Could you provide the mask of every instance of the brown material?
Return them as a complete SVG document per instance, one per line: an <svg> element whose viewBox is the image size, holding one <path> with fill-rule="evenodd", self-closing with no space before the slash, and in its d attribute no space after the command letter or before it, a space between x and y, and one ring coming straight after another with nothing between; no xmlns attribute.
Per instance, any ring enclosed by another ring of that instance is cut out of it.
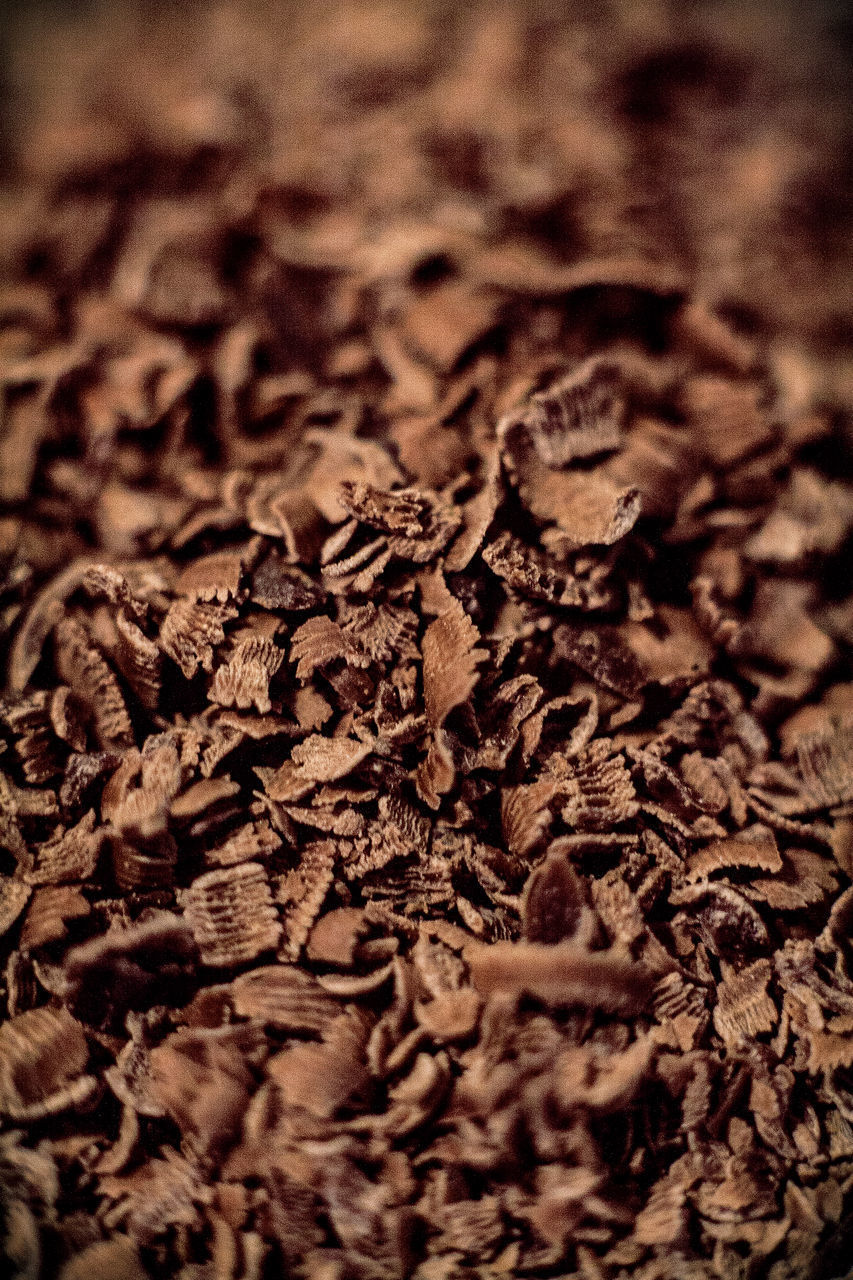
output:
<svg viewBox="0 0 853 1280"><path fill-rule="evenodd" d="M144 21L133 5L22 6L2 44L11 108L0 140L0 1272L30 1280L500 1280L836 1280L853 1257L853 751L849 264L849 116L839 15L804 5L772 19L756 5L578 5L337 0L334 7L191 1Z"/></svg>

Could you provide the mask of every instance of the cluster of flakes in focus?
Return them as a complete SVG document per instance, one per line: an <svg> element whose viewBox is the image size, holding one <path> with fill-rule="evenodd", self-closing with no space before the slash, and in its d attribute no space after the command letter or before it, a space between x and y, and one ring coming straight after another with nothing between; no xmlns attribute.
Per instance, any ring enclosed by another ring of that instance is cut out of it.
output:
<svg viewBox="0 0 853 1280"><path fill-rule="evenodd" d="M663 3L576 26L517 6L373 6L346 2L333 19L303 17L280 47L258 8L214 10L192 30L89 29L81 73L59 77L21 128L18 184L0 203L0 257L12 283L0 289L0 638L6 677L0 712L0 1230L5 1259L19 1277L215 1280L492 1280L513 1276L593 1280L831 1280L849 1264L853 1199L853 728L849 370L835 347L846 303L835 232L823 225L842 128L830 95L791 114L784 66L744 28L702 27L685 53Z"/></svg>

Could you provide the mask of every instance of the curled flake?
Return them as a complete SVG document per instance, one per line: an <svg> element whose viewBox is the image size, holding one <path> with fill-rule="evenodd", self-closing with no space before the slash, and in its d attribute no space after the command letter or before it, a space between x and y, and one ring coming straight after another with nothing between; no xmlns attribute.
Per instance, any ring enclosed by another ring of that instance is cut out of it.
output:
<svg viewBox="0 0 853 1280"><path fill-rule="evenodd" d="M327 840L307 845L302 849L298 867L284 877L275 896L285 908L282 958L289 961L296 960L310 932L333 880L337 851L334 842Z"/></svg>
<svg viewBox="0 0 853 1280"><path fill-rule="evenodd" d="M583 831L604 831L635 816L639 807L631 777L621 754L614 753L610 739L595 739L573 760L565 762L561 756L552 762L552 770L560 780L563 819L570 828Z"/></svg>
<svg viewBox="0 0 853 1280"><path fill-rule="evenodd" d="M94 562L88 558L80 557L59 574L40 592L31 605L24 622L16 634L10 653L7 674L8 687L12 694L19 694L25 689L41 658L43 648L48 637L62 616L65 602L82 583Z"/></svg>
<svg viewBox="0 0 853 1280"><path fill-rule="evenodd" d="M264 869L260 864L250 862L207 872L197 878L183 895L184 910L204 963L212 966L231 967L247 962L276 947L280 941L281 927Z"/></svg>
<svg viewBox="0 0 853 1280"><path fill-rule="evenodd" d="M501 796L501 822L507 849L514 854L525 855L537 846L550 828L553 818L551 805L558 793L558 785L555 779L546 777L535 782L503 789Z"/></svg>
<svg viewBox="0 0 853 1280"><path fill-rule="evenodd" d="M93 875L104 839L104 830L95 830L96 814L91 809L75 826L58 834L51 840L39 846L34 867L24 875L27 882L34 885L56 885L73 881L86 881Z"/></svg>
<svg viewBox="0 0 853 1280"><path fill-rule="evenodd" d="M605 951L594 952L566 941L551 946L535 943L515 943L501 942L490 945L472 944L465 952L474 986L484 995L502 992L513 994L526 993L557 1007L576 1005L625 1013L641 1012L650 997L653 985L650 973L643 965L626 958L624 954Z"/></svg>
<svg viewBox="0 0 853 1280"><path fill-rule="evenodd" d="M210 602L216 600L221 606L239 597L247 558L239 552L223 551L199 557L190 562L181 573L175 586L176 593L193 601Z"/></svg>
<svg viewBox="0 0 853 1280"><path fill-rule="evenodd" d="M384 533L415 538L422 534L430 507L428 499L415 489L403 489L395 491L380 490L367 483L344 481L340 489L340 501L345 510L358 521L369 525Z"/></svg>
<svg viewBox="0 0 853 1280"><path fill-rule="evenodd" d="M20 943L22 951L33 951L43 946L68 939L68 922L91 915L91 906L79 888L67 885L57 887L49 886L37 888L33 894L21 930Z"/></svg>
<svg viewBox="0 0 853 1280"><path fill-rule="evenodd" d="M272 705L269 694L270 682L282 664L284 656L283 650L272 640L263 636L255 636L242 640L237 644L229 661L216 669L209 694L211 700L225 707L236 706L241 709L247 709L253 705L262 715L270 711Z"/></svg>
<svg viewBox="0 0 853 1280"><path fill-rule="evenodd" d="M213 669L213 655L215 647L225 641L224 623L236 617L237 610L234 606L182 599L174 602L170 605L161 625L160 642L166 654L176 662L186 679L192 679L200 667L210 674Z"/></svg>
<svg viewBox="0 0 853 1280"><path fill-rule="evenodd" d="M713 1014L714 1027L729 1047L734 1048L761 1033L771 1031L778 1019L778 1009L766 991L772 975L772 965L769 959L763 957L740 971L729 971L717 989L717 996Z"/></svg>
<svg viewBox="0 0 853 1280"><path fill-rule="evenodd" d="M238 1016L256 1019L270 1026L294 1032L322 1032L341 1012L340 1002L324 989L313 975L292 964L280 964L255 968L233 980L230 989L234 1009Z"/></svg>
<svg viewBox="0 0 853 1280"><path fill-rule="evenodd" d="M385 662L415 658L418 654L415 638L418 626L418 618L410 608L383 603L378 606L369 601L365 604L345 608L346 620L344 624L344 633L355 641L358 648L370 662Z"/></svg>
<svg viewBox="0 0 853 1280"><path fill-rule="evenodd" d="M90 638L83 624L67 614L56 625L56 667L61 679L71 687L87 708L97 740L103 749L132 746L133 742L133 730L122 692L116 677Z"/></svg>
<svg viewBox="0 0 853 1280"><path fill-rule="evenodd" d="M735 837L713 841L690 856L687 866L687 879L692 880L702 879L720 870L729 870L742 867L774 872L781 870L783 864L773 832L765 826L756 826Z"/></svg>
<svg viewBox="0 0 853 1280"><path fill-rule="evenodd" d="M4 875L0 879L0 938L8 931L18 918L29 900L32 891L30 887L24 880Z"/></svg>
<svg viewBox="0 0 853 1280"><path fill-rule="evenodd" d="M521 596L547 601L553 604L590 610L606 607L615 599L613 589L595 581L595 577L585 580L572 573L556 558L529 546L508 532L503 532L482 548L482 557L491 570Z"/></svg>
<svg viewBox="0 0 853 1280"><path fill-rule="evenodd" d="M64 1009L41 1008L19 1014L0 1025L0 1110L17 1123L27 1123L75 1106L91 1097L96 1081L82 1074L88 1061L89 1052L82 1026Z"/></svg>
<svg viewBox="0 0 853 1280"><path fill-rule="evenodd" d="M479 677L477 666L487 655L487 650L475 648L481 634L466 613L460 601L454 600L453 604L429 625L423 637L422 647L424 670L424 702L428 721L434 731L441 727L452 709L468 699Z"/></svg>
<svg viewBox="0 0 853 1280"><path fill-rule="evenodd" d="M445 500L431 492L412 489L392 491L378 489L369 484L344 482L341 487L341 504L358 521L386 534L388 551L397 557L419 563L427 563L442 551L459 527L462 516Z"/></svg>
<svg viewBox="0 0 853 1280"><path fill-rule="evenodd" d="M293 748L291 757L294 764L298 766L300 777L312 782L329 782L345 777L370 755L373 748L372 741L360 741L349 738L328 738L318 734L309 736Z"/></svg>
<svg viewBox="0 0 853 1280"><path fill-rule="evenodd" d="M119 641L114 654L116 663L125 679L144 707L154 710L158 704L161 686L162 651L123 610L115 618Z"/></svg>
<svg viewBox="0 0 853 1280"><path fill-rule="evenodd" d="M797 743L797 754L800 771L817 807L827 807L853 800L853 724L841 724L830 732L803 736Z"/></svg>
<svg viewBox="0 0 853 1280"><path fill-rule="evenodd" d="M532 396L528 405L519 413L511 416L498 425L498 436L510 456L519 436L524 435L530 440L538 456L548 468L561 468L578 459L584 459L617 449L621 446L625 407L619 384L619 369L613 364L594 358L582 364L568 376L554 383L546 390Z"/></svg>
<svg viewBox="0 0 853 1280"><path fill-rule="evenodd" d="M23 765L24 776L28 783L38 786L63 771L62 751L51 715L54 698L45 691L39 690L27 698L14 702L0 704L0 715L15 738L15 750Z"/></svg>
<svg viewBox="0 0 853 1280"><path fill-rule="evenodd" d="M309 619L296 630L291 639L290 660L297 663L296 674L299 680L309 680L315 670L339 659L360 665L364 662L356 644L336 621L323 614Z"/></svg>

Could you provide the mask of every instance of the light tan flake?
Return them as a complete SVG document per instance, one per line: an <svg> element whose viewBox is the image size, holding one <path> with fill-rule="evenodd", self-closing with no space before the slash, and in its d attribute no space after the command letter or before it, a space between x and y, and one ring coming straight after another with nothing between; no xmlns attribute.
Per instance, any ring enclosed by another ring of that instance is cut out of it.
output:
<svg viewBox="0 0 853 1280"><path fill-rule="evenodd" d="M76 1106L90 1096L96 1084L95 1080L82 1074L88 1061L89 1051L82 1027L65 1009L38 1008L18 1015L0 1025L0 1110L14 1121L24 1123Z"/></svg>
<svg viewBox="0 0 853 1280"><path fill-rule="evenodd" d="M769 828L757 824L734 837L713 841L691 855L687 865L687 880L697 880L707 877L716 871L740 868L755 868L769 872L778 872L783 866L774 833Z"/></svg>
<svg viewBox="0 0 853 1280"><path fill-rule="evenodd" d="M215 671L209 694L210 700L226 707L236 706L244 710L254 706L262 715L270 711L272 705L268 686L283 662L284 652L272 639L262 636L256 636L239 641L228 662L221 665Z"/></svg>
<svg viewBox="0 0 853 1280"><path fill-rule="evenodd" d="M820 807L843 804L853 799L853 724L841 724L830 732L805 736L797 742L797 754L800 771L809 790Z"/></svg>
<svg viewBox="0 0 853 1280"><path fill-rule="evenodd" d="M808 1035L809 1050L808 1069L810 1073L815 1074L821 1071L830 1071L840 1068L850 1068L853 1064L853 1035L842 1035L810 1029Z"/></svg>
<svg viewBox="0 0 853 1280"><path fill-rule="evenodd" d="M278 945L281 935L281 927L264 869L259 863L248 862L207 872L195 880L182 896L182 905L205 964L226 967L239 965L255 958Z"/></svg>
<svg viewBox="0 0 853 1280"><path fill-rule="evenodd" d="M169 607L160 628L160 642L166 654L176 662L187 679L192 679L200 667L208 673L212 673L214 648L225 641L224 623L236 617L237 611L233 605L181 599L173 602Z"/></svg>
<svg viewBox="0 0 853 1280"><path fill-rule="evenodd" d="M762 1033L772 1030L778 1019L778 1009L766 990L773 972L770 959L762 958L740 971L725 966L723 982L717 988L713 1019L715 1028L729 1047L734 1048Z"/></svg>
<svg viewBox="0 0 853 1280"><path fill-rule="evenodd" d="M468 281L452 281L418 298L408 307L403 317L402 332L404 340L441 372L447 373L473 343L484 336L494 326L498 311L497 294L473 287Z"/></svg>
<svg viewBox="0 0 853 1280"><path fill-rule="evenodd" d="M314 976L293 964L277 964L256 968L239 976L231 984L233 1007L238 1016L257 1019L271 1026L290 1031L320 1032L341 1013L340 1003L322 987Z"/></svg>
<svg viewBox="0 0 853 1280"><path fill-rule="evenodd" d="M424 701L428 720L434 731L442 725L452 709L468 699L479 677L476 666L487 656L487 650L475 647L481 635L459 601L455 600L453 605L430 624L424 635L422 645L424 672Z"/></svg>
<svg viewBox="0 0 853 1280"><path fill-rule="evenodd" d="M551 805L558 793L558 783L553 777L545 777L533 782L503 789L501 795L501 822L506 846L510 853L524 856L536 847L548 832L554 817Z"/></svg>
<svg viewBox="0 0 853 1280"><path fill-rule="evenodd" d="M281 847L281 837L274 832L267 821L263 820L253 823L249 823L235 831L222 843L206 850L205 857L207 863L217 866L230 866L264 856Z"/></svg>
<svg viewBox="0 0 853 1280"><path fill-rule="evenodd" d="M234 551L219 551L193 559L184 569L175 584L176 594L198 601L208 602L215 601L222 605L239 596L247 557L242 553Z"/></svg>
<svg viewBox="0 0 853 1280"><path fill-rule="evenodd" d="M94 810L89 810L77 824L64 832L60 831L51 839L38 847L34 867L25 873L26 882L35 885L57 884L87 880L93 875L104 839L104 830L95 830L96 816Z"/></svg>
<svg viewBox="0 0 853 1280"><path fill-rule="evenodd" d="M149 709L156 709L159 700L163 654L157 643L146 635L133 619L122 610L117 613L115 621L119 642L114 651L114 659L120 671L142 704Z"/></svg>
<svg viewBox="0 0 853 1280"><path fill-rule="evenodd" d="M372 752L373 744L371 740L361 741L350 738L330 738L314 733L292 748L291 759L298 767L301 777L312 782L330 782L347 776Z"/></svg>
<svg viewBox="0 0 853 1280"><path fill-rule="evenodd" d="M220 777L203 779L193 784L172 800L169 811L172 818L180 822L198 817L210 808L238 794L240 785L231 778Z"/></svg>
<svg viewBox="0 0 853 1280"><path fill-rule="evenodd" d="M276 892L276 899L284 908L284 939L279 958L288 961L296 961L316 919L333 880L337 851L336 842L325 840L309 844L302 848L298 866L283 877Z"/></svg>
<svg viewBox="0 0 853 1280"><path fill-rule="evenodd" d="M306 955L310 961L347 968L354 963L360 941L368 929L363 909L358 907L340 907L327 912L314 923L307 940Z"/></svg>
<svg viewBox="0 0 853 1280"><path fill-rule="evenodd" d="M60 619L56 627L56 662L57 672L61 679L72 688L87 708L97 740L103 749L133 746L133 730L123 695L116 676L92 641L84 625L70 614Z"/></svg>
<svg viewBox="0 0 853 1280"><path fill-rule="evenodd" d="M30 887L24 880L14 877L3 875L0 879L0 938L8 931L20 915L27 903L32 891Z"/></svg>
<svg viewBox="0 0 853 1280"><path fill-rule="evenodd" d="M290 650L290 662L297 662L296 673L299 680L309 680L316 669L338 659L364 664L364 660L352 638L346 635L340 624L323 614L309 619L292 634Z"/></svg>
<svg viewBox="0 0 853 1280"><path fill-rule="evenodd" d="M562 472L550 470L540 463L529 460L519 481L519 493L523 503L536 519L552 526L541 535L543 544L551 550L565 553L590 545L611 545L625 536L635 524L641 509L640 492L634 487L621 488L600 472Z"/></svg>
<svg viewBox="0 0 853 1280"><path fill-rule="evenodd" d="M350 1006L322 1029L323 1043L296 1045L273 1056L267 1063L267 1074L277 1085L288 1105L302 1107L316 1116L329 1118L369 1080L365 1051L373 1020L362 1010Z"/></svg>

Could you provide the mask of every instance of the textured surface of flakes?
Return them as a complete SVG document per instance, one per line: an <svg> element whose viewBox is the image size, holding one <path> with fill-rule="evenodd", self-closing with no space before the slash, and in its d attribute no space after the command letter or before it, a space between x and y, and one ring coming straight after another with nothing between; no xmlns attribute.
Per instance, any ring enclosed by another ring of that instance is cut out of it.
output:
<svg viewBox="0 0 853 1280"><path fill-rule="evenodd" d="M272 829L267 821L247 824L231 834L222 843L207 849L205 853L206 862L219 866L226 866L251 860L269 854L280 847L281 839Z"/></svg>
<svg viewBox="0 0 853 1280"><path fill-rule="evenodd" d="M568 941L551 946L534 943L500 943L485 946L471 946L466 952L473 983L484 994L503 992L518 994L526 993L558 1007L578 1004L612 1011L637 1012L644 1007L651 993L652 983L647 969L620 953L594 952Z"/></svg>
<svg viewBox="0 0 853 1280"><path fill-rule="evenodd" d="M776 872L782 869L782 861L773 832L765 827L758 826L743 832L736 838L713 841L692 855L687 864L687 879L694 880L706 877L716 871L740 868L753 868L768 872Z"/></svg>
<svg viewBox="0 0 853 1280"><path fill-rule="evenodd" d="M70 1108L88 1100L96 1089L96 1079L83 1074L90 1053L82 1028L65 1009L40 1008L20 1014L0 1025L0 1109L16 1123L28 1123Z"/></svg>
<svg viewBox="0 0 853 1280"><path fill-rule="evenodd" d="M123 694L115 675L93 643L83 624L70 616L62 617L56 627L56 669L61 679L72 688L86 707L97 740L102 749L132 746L133 732Z"/></svg>
<svg viewBox="0 0 853 1280"><path fill-rule="evenodd" d="M239 596L244 570L244 557L236 552L218 552L195 559L182 571L175 585L176 593L193 601L211 602L215 601L222 605Z"/></svg>
<svg viewBox="0 0 853 1280"><path fill-rule="evenodd" d="M476 648L480 634L459 600L455 600L425 631L422 642L424 695L424 702L427 718L434 731L441 727L452 709L465 701L470 695L478 679L477 665L487 656L487 650Z"/></svg>
<svg viewBox="0 0 853 1280"><path fill-rule="evenodd" d="M290 660L297 663L296 674L301 681L311 677L314 671L338 659L350 662L356 662L360 665L357 645L333 619L321 615L310 619L300 626L292 636L290 648Z"/></svg>
<svg viewBox="0 0 853 1280"><path fill-rule="evenodd" d="M614 599L613 588L607 585L605 567L593 568L587 576L580 577L566 568L557 558L526 544L508 532L503 532L482 548L482 557L492 571L521 596L548 602L552 604L589 610L607 607Z"/></svg>
<svg viewBox="0 0 853 1280"><path fill-rule="evenodd" d="M508 452L512 453L515 436L524 435L529 439L542 462L549 468L564 467L577 459L584 459L617 449L621 445L625 408L616 367L594 358L579 366L572 374L554 383L545 391L534 395L524 409L501 424L499 433Z"/></svg>
<svg viewBox="0 0 853 1280"><path fill-rule="evenodd" d="M104 832L95 830L96 816L94 810L90 810L74 827L56 835L49 841L39 846L34 867L25 873L28 884L58 884L66 882L87 880L94 872L104 837Z"/></svg>
<svg viewBox="0 0 853 1280"><path fill-rule="evenodd" d="M767 992L767 987L772 975L772 965L770 959L761 959L741 970L729 972L718 989L713 1018L715 1027L728 1046L734 1047L754 1037L759 1033L771 1031L778 1018L778 1011L774 1002Z"/></svg>
<svg viewBox="0 0 853 1280"><path fill-rule="evenodd" d="M298 768L300 776L310 782L331 782L345 777L370 755L372 748L372 741L360 741L350 738L328 738L317 733L303 740L292 750L291 759Z"/></svg>
<svg viewBox="0 0 853 1280"><path fill-rule="evenodd" d="M291 1031L322 1032L341 1012L340 1003L322 987L314 976L291 963L256 968L234 980L231 986L232 999L235 1011L238 1015L259 1020L272 1026Z"/></svg>
<svg viewBox="0 0 853 1280"><path fill-rule="evenodd" d="M225 641L224 623L237 616L234 606L180 599L171 604L163 620L160 630L160 642L165 652L176 662L187 679L191 679L200 667L209 674L213 669L213 655L215 647Z"/></svg>
<svg viewBox="0 0 853 1280"><path fill-rule="evenodd" d="M254 959L277 946L281 935L281 927L264 869L260 864L250 862L207 872L195 880L183 896L184 910L204 963L213 966L233 967Z"/></svg>
<svg viewBox="0 0 853 1280"><path fill-rule="evenodd" d="M0 881L0 936L6 933L20 915L27 903L32 891L30 887L24 880L4 875Z"/></svg>
<svg viewBox="0 0 853 1280"><path fill-rule="evenodd" d="M816 806L823 807L844 803L853 799L853 725L839 725L829 733L806 736L797 743L797 753L800 770Z"/></svg>
<svg viewBox="0 0 853 1280"><path fill-rule="evenodd" d="M0 710L0 1272L65 1280L226 1280L486 1280L559 1275L581 1280L832 1280L848 1273L853 1205L853 847L850 400L845 72L817 31L831 21L800 5L791 30L744 6L573 6L344 0L282 24L254 0L225 0L145 24L93 4L14 23L5 48L18 107L0 141L6 196L0 204L0 642L6 685Z"/></svg>
<svg viewBox="0 0 853 1280"><path fill-rule="evenodd" d="M301 849L298 866L282 878L276 893L276 899L284 908L284 937L282 958L291 961L297 958L320 911L324 899L332 883L337 852L334 842L328 840L306 845Z"/></svg>
<svg viewBox="0 0 853 1280"><path fill-rule="evenodd" d="M262 715L270 710L272 705L269 694L269 685L284 660L284 651L269 638L259 636L240 641L236 646L228 662L216 668L211 685L209 696L212 701L227 707L236 706L241 709L248 709L253 705Z"/></svg>

